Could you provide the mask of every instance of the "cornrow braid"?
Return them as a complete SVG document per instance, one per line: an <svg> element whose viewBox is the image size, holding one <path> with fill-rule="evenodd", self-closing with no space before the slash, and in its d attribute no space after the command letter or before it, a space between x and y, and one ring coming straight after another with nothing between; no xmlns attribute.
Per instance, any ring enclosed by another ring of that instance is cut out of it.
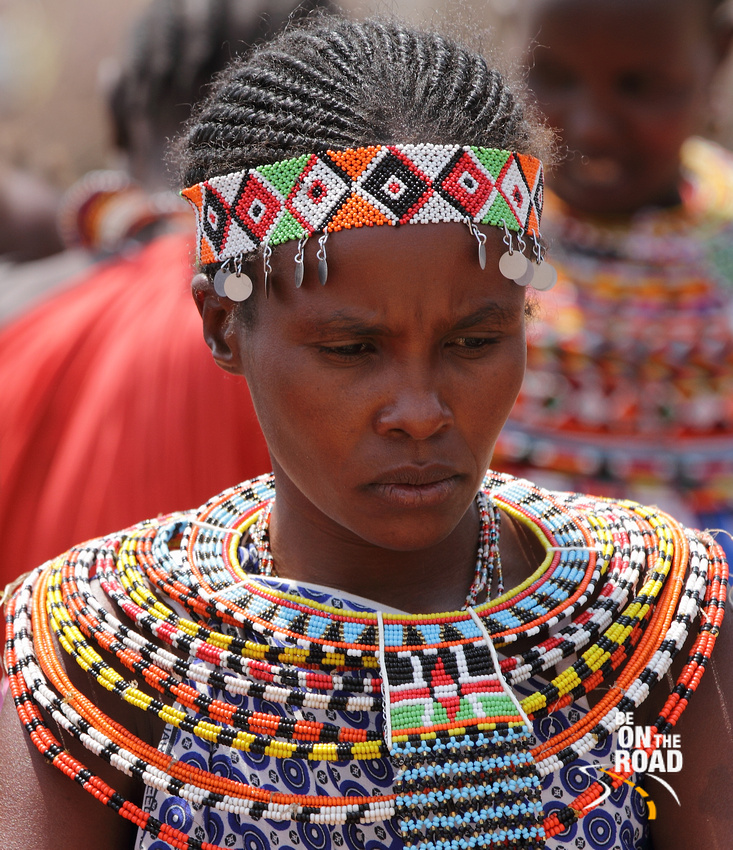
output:
<svg viewBox="0 0 733 850"><path fill-rule="evenodd" d="M470 144L536 154L544 152L544 129L527 118L524 106L499 72L489 68L483 57L445 36L416 30L397 22L374 19L359 22L320 13L286 31L245 58L235 60L221 76L208 98L197 108L178 144L181 180L187 186L215 176L331 147L342 148L395 143Z"/></svg>
<svg viewBox="0 0 733 850"><path fill-rule="evenodd" d="M116 142L121 149L130 147L129 124L142 117L163 134L175 132L190 115L191 104L199 100L209 83L235 56L247 51L252 45L269 38L289 21L319 8L332 9L330 0L175 0L152 0L133 27L120 75L110 94L110 106L115 120Z"/></svg>

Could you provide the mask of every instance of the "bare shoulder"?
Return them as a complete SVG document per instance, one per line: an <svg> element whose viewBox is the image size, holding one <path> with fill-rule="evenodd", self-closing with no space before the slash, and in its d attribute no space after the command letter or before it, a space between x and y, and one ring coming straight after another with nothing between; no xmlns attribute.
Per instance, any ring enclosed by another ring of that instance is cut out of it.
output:
<svg viewBox="0 0 733 850"><path fill-rule="evenodd" d="M651 822L655 850L692 847L714 847L718 850L733 850L733 809L729 796L733 783L733 613L728 602L728 610L713 652L699 685L673 732L679 735L682 755L682 768L679 773L667 773L661 777L671 785L679 798L679 803L656 782L648 781L646 787L655 800L657 811L655 820Z"/></svg>
<svg viewBox="0 0 733 850"><path fill-rule="evenodd" d="M77 781L73 781L47 760L39 751L20 718L12 693L8 690L0 714L0 817L3 850L76 850L80 848L103 847L107 850L131 850L135 842L136 826L118 815L114 809L101 803ZM162 727L109 693L65 655L56 642L56 657L67 678L65 698L73 699L72 694L83 695L107 716L147 743L157 744ZM144 790L142 783L113 768L109 763L89 751L69 731L61 731L52 718L42 711L32 722L36 732L45 726L60 747L124 798L139 806Z"/></svg>
<svg viewBox="0 0 733 850"><path fill-rule="evenodd" d="M0 717L0 800L0 821L3 825L3 847L8 850L76 850L80 847L103 846L112 850L131 850L134 840L134 827L103 805L47 762L38 751L23 727L16 712L12 697L8 693ZM134 798L139 794L132 781L122 775L113 778L118 791ZM85 761L89 761L73 741L67 741L69 751Z"/></svg>

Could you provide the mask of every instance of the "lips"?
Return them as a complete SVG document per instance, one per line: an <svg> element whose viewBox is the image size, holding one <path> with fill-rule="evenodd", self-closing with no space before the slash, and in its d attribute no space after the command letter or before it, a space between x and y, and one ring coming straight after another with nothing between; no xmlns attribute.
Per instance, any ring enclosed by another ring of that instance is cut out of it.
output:
<svg viewBox="0 0 733 850"><path fill-rule="evenodd" d="M396 468L385 472L368 485L368 490L384 500L396 506L411 507L429 507L438 505L450 498L457 488L463 476L453 468L442 465L433 465L429 466L408 466Z"/></svg>
<svg viewBox="0 0 733 850"><path fill-rule="evenodd" d="M453 467L437 464L423 466L411 465L392 469L377 477L372 483L376 485L399 484L415 486L429 485L459 475Z"/></svg>

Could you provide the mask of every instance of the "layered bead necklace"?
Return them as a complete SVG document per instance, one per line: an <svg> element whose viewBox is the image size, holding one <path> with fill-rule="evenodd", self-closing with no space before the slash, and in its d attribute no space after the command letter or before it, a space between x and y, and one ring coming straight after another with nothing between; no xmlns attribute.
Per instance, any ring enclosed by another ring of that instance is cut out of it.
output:
<svg viewBox="0 0 733 850"><path fill-rule="evenodd" d="M629 217L582 216L548 192L549 236L560 282L545 305L544 319L530 335L526 378L514 410L498 441L495 461L501 468L533 478L553 473L564 476L558 487L613 494L642 492L675 490L693 512L730 511L733 501L733 296L733 160L729 153L702 139L690 139L682 148L682 164L691 181L679 206L666 209L644 209Z"/></svg>
<svg viewBox="0 0 733 850"><path fill-rule="evenodd" d="M663 513L628 502L616 503L568 493L550 493L521 480L490 474L478 502L481 524L477 570L464 610L428 615L346 611L267 584L250 573L272 570L263 515L274 496L273 480L266 476L224 492L193 514L174 514L77 547L32 573L8 603L6 663L18 715L42 755L119 814L175 847L212 849L216 846L184 834L131 803L70 755L52 734L40 709L100 757L159 791L244 817L335 824L396 820L406 846L430 850L460 850L497 844L540 848L624 777L603 775L566 808L544 817L539 798L539 779L580 756L611 734L662 678L697 623L688 661L653 727L663 735L674 725L700 680L723 618L728 571L721 549L708 535L685 529ZM126 702L212 744L286 759L329 760L391 758L396 770L395 793L360 797L328 797L267 791L170 758L110 719L70 682L54 647L53 638L97 681ZM487 592L498 566L498 508L535 533L547 555L536 571L517 587L493 597ZM279 705L383 713L383 732L244 709L209 695L212 691L257 697ZM611 685L584 718L542 744L532 746L531 721L566 706L605 683ZM519 701L512 687L574 655L578 659L539 689ZM111 654L161 696L151 696L108 664L100 650ZM536 642L527 652L500 659L495 649L531 636ZM101 605L92 590L101 587L111 604ZM117 606L132 622L127 626L113 613Z"/></svg>

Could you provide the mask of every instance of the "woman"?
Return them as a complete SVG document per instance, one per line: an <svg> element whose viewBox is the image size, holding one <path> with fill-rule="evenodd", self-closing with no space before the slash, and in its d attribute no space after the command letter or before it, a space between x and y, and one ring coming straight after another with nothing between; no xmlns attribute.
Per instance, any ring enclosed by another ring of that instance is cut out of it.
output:
<svg viewBox="0 0 733 850"><path fill-rule="evenodd" d="M485 473L496 440L520 387L524 356L525 282L552 283L539 238L542 180L539 133L500 74L451 40L390 24L319 18L233 65L194 119L182 144L185 195L197 209L200 266L192 287L212 356L225 371L247 378L275 472L225 492L197 511L156 520L77 549L31 576L9 603L7 660L15 705L42 753L92 794L82 795L55 770L36 768L14 715L3 713L2 747L20 767L0 791L11 847L132 846L154 850L172 847L387 847L578 846L583 813L598 846L644 846L646 810L623 765L616 765L614 732L638 706L632 720L667 732L696 688L722 619L727 568L715 541L650 509L539 491L528 483ZM685 730L684 772L674 784L687 809L659 797L660 848L693 833L731 842L718 817L692 819L696 791L686 783L727 769L728 741L703 749L696 715ZM666 673L687 636L696 632L678 689L643 698ZM97 779L77 761L76 734L125 775ZM93 678L64 670L52 645L54 631ZM721 711L706 677L698 703L704 712ZM39 705L63 726L62 743L50 737ZM594 757L621 771L612 777L590 765Z"/></svg>
<svg viewBox="0 0 733 850"><path fill-rule="evenodd" d="M535 43L528 82L542 109L569 152L553 174L547 199L546 232L560 280L529 343L527 380L495 455L496 467L550 486L658 504L689 525L733 531L733 410L730 403L733 342L730 319L733 272L733 161L729 152L696 135L708 129L716 75L728 53L732 28L718 0L534 0L526 5L527 29ZM720 542L731 555L729 536L721 534Z"/></svg>

